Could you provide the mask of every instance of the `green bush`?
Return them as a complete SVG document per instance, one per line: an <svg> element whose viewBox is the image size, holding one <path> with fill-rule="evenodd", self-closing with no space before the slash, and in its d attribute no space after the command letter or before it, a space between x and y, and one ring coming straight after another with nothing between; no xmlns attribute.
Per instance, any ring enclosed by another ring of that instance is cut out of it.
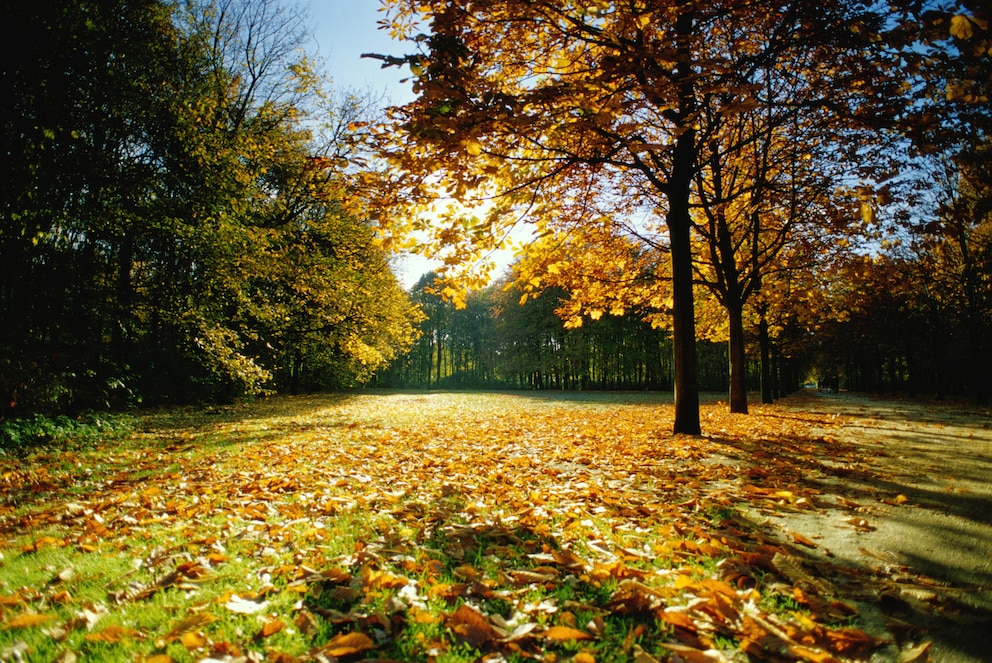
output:
<svg viewBox="0 0 992 663"><path fill-rule="evenodd" d="M77 419L62 415L52 418L37 414L31 417L0 421L0 449L14 449L45 445L74 446L88 446L98 442L125 436L133 430L134 424L133 417L126 415L89 414Z"/></svg>

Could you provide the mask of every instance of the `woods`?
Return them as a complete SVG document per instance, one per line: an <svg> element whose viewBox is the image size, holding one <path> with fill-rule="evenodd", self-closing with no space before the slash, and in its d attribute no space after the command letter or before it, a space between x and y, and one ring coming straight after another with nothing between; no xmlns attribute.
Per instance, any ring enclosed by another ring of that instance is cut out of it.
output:
<svg viewBox="0 0 992 663"><path fill-rule="evenodd" d="M380 56L386 65L410 67L418 99L392 111L393 121L379 134L379 150L392 168L386 171L388 209L403 211L387 230L401 234L413 230L418 244L443 260L453 285L475 285L488 253L520 233L515 281L529 293L556 286L570 294L560 312L572 325L634 310L671 331L677 432L699 433L697 344L703 315L729 344L731 409L747 412L745 318L757 333L768 383L772 336L794 325L810 336L850 316L836 280L856 262L886 263L897 246L928 253L920 239L948 209L923 192L935 159L956 163L957 177L978 183L980 199L988 201L988 178L970 178L964 166L988 141L988 23L979 7L879 6L862 2L792 3L772 9L750 3L618 3L502 2L481 7L393 0L388 27L414 51L404 57ZM863 372L868 367L837 365L821 354L816 367L828 376ZM803 352L832 343L823 336L801 342ZM988 225L988 209L972 208L974 226ZM988 352L970 344L980 366Z"/></svg>
<svg viewBox="0 0 992 663"><path fill-rule="evenodd" d="M143 403L225 400L271 388L287 391L352 386L408 347L416 314L388 267L388 253L376 244L352 163L348 124L368 118L367 100L330 91L323 76L301 48L307 32L300 11L272 0L225 0L221 2L120 1L111 3L85 2L4 3L3 23L20 31L28 50L4 61L2 228L0 292L0 385L3 415L36 412L74 412Z"/></svg>
<svg viewBox="0 0 992 663"><path fill-rule="evenodd" d="M386 66L407 69L416 99L387 109L374 97L334 90L306 45L306 18L299 7L275 0L117 1L109 5L82 1L2 6L30 45L4 62L2 225L0 287L3 417L69 413L155 403L226 401L255 394L344 388L357 385L674 390L676 433L699 433L698 391L725 390L731 412L747 413L749 391L766 403L810 381L858 390L988 398L992 309L988 111L990 40L986 10L968 3L791 2L771 9L752 3L577 3L505 1L482 6L387 0L380 25L407 54L369 54ZM404 293L389 265L397 248L438 259L438 272ZM503 275L494 266L495 250L516 253Z"/></svg>

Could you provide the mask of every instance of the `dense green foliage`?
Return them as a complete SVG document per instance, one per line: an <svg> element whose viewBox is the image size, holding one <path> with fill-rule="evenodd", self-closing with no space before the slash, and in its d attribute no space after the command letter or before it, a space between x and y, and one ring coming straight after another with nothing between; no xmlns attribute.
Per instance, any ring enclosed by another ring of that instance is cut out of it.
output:
<svg viewBox="0 0 992 663"><path fill-rule="evenodd" d="M3 413L66 412L144 402L225 399L265 389L344 386L363 380L412 341L414 310L393 276L363 212L360 190L352 182L348 127L362 112L360 99L334 101L302 50L305 34L301 13L275 0L173 1L168 0L58 1L2 4L3 23L16 29L24 47L3 63L2 174L0 181L0 385Z"/></svg>
<svg viewBox="0 0 992 663"><path fill-rule="evenodd" d="M557 288L521 302L519 290L502 281L468 294L464 308L458 308L435 293L435 273L425 274L414 287L413 296L427 317L421 324L421 334L407 355L377 376L378 385L424 388L488 388L574 390L671 390L673 385L672 342L670 333L644 320L645 311L631 311L621 316L605 315L597 319L586 319L581 326L566 326L560 314L568 299L568 293ZM701 340L698 347L701 389L708 391L727 391L729 384L727 344ZM778 394L796 389L803 364L801 359L783 358L775 363L773 391ZM759 366L756 360L749 365L749 387L759 388Z"/></svg>

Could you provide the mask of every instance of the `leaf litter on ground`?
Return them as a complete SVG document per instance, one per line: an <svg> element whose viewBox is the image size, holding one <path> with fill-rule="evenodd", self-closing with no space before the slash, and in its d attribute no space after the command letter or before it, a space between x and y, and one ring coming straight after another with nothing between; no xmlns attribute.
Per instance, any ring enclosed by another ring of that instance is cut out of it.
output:
<svg viewBox="0 0 992 663"><path fill-rule="evenodd" d="M863 462L852 448L810 432L829 423L800 409L760 405L748 416L728 414L720 402L703 405L704 437L671 436L672 405L656 395L550 397L532 394L362 393L278 398L216 411L178 410L147 413L133 438L85 449L38 448L16 460L0 459L0 660L221 660L622 661L849 661L888 651L895 661L925 660L926 643L860 624L858 604L881 596L884 581L806 557L818 544L803 534L773 537L752 515L820 508L818 488L803 477L824 463L856 468Z"/></svg>

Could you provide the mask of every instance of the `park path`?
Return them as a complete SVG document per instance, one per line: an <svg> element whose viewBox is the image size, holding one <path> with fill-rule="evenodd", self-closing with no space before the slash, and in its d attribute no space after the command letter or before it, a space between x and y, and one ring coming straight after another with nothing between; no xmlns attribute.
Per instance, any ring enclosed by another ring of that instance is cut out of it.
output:
<svg viewBox="0 0 992 663"><path fill-rule="evenodd" d="M976 663L992 661L992 418L989 411L958 404L876 399L847 394L807 394L782 404L826 416L833 425L814 432L860 449L859 460L824 464L804 479L821 493L817 511L775 514L767 523L784 535L795 531L818 544L809 553L840 568L852 568L875 579L871 589L875 605L865 605L867 619L874 613L891 633L894 628L933 642L928 659L937 663Z"/></svg>

